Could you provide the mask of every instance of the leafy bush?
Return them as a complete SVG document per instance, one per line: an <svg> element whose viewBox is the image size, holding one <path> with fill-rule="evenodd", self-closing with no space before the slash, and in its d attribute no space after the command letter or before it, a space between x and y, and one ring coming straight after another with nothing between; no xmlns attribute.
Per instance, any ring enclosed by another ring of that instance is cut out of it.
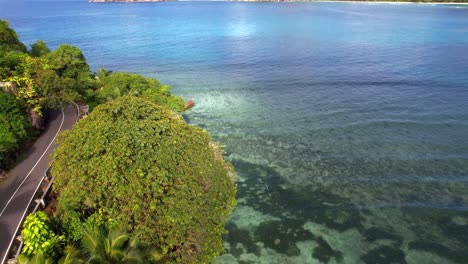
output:
<svg viewBox="0 0 468 264"><path fill-rule="evenodd" d="M118 227L111 219L105 219L102 214L102 212L94 212L89 216L81 214L74 210L63 204L63 200L62 199L59 206L61 209L58 215L58 220L61 232L65 237L68 242L78 246L80 241L83 239L83 235L87 232L92 232L101 235L103 235L111 229Z"/></svg>
<svg viewBox="0 0 468 264"><path fill-rule="evenodd" d="M80 241L82 239L83 231L83 223L81 219L82 216L77 212L73 210L67 210L62 214L61 213L60 218L59 220L61 225L62 231L68 241L72 243L76 243Z"/></svg>
<svg viewBox="0 0 468 264"><path fill-rule="evenodd" d="M42 255L47 258L51 258L56 257L60 250L60 244L64 239L64 237L56 235L51 229L48 216L42 211L37 212L29 215L25 220L21 234L24 242L24 246L22 252L26 257L30 257L36 255Z"/></svg>
<svg viewBox="0 0 468 264"><path fill-rule="evenodd" d="M159 251L155 256L164 262L204 263L213 260L223 249L221 236L224 232L224 225L235 204L235 187L232 177L233 171L232 166L224 161L219 151L211 141L209 134L200 128L189 125L170 111L144 98L125 96L99 106L86 118L77 123L73 130L62 133L59 137L59 145L53 155L52 173L56 176L54 188L59 194L59 204L66 204L79 212L90 214L98 212L106 219L111 219L133 234L140 243Z"/></svg>

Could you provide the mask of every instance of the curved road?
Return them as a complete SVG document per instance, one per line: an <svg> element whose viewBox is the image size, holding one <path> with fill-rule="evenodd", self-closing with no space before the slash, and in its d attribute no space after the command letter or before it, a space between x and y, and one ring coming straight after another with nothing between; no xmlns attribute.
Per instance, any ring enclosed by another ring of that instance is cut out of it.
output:
<svg viewBox="0 0 468 264"><path fill-rule="evenodd" d="M76 110L71 106L67 106L64 111L57 110L51 113L49 119L49 123L43 133L25 155L24 160L17 164L10 174L8 178L0 187L0 263L4 263L7 259L8 252L11 243L14 239L22 218L26 213L28 207L41 180L48 168L49 163L48 159L55 146L53 142L58 133L63 130L70 129L77 121L77 117Z"/></svg>

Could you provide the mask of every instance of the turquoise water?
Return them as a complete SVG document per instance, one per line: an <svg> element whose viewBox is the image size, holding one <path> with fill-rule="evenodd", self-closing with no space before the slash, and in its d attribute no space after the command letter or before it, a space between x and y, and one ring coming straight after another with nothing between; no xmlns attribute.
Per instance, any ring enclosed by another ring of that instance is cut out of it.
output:
<svg viewBox="0 0 468 264"><path fill-rule="evenodd" d="M151 4L91 4L84 1L24 1L3 0L0 4L0 17L9 20L24 42L31 43L38 39L44 40L53 48L64 41L82 48L92 68L104 67L111 70L130 71L157 78L173 87L173 92L197 103L185 116L187 120L206 129L226 147L227 156L239 173L238 206L227 226L226 253L218 258L218 263L468 263L468 8L461 6L447 6L350 3L258 3L174 2Z"/></svg>

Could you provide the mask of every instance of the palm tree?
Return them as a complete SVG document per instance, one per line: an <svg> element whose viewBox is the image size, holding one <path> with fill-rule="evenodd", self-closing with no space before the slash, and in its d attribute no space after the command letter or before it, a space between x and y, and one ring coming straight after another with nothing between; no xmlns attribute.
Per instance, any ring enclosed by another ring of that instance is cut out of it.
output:
<svg viewBox="0 0 468 264"><path fill-rule="evenodd" d="M83 259L82 252L71 245L67 245L65 248L64 252L64 256L60 259L58 263L61 264L80 264L85 263L87 262Z"/></svg>
<svg viewBox="0 0 468 264"><path fill-rule="evenodd" d="M116 229L112 229L103 236L98 232L94 230L84 230L83 238L81 242L89 263L98 264L127 263L142 263L141 255L137 248L135 243L128 234Z"/></svg>
<svg viewBox="0 0 468 264"><path fill-rule="evenodd" d="M34 255L30 258L23 254L20 254L17 259L19 264L52 264L54 263L53 259L49 258L46 258L42 252L43 251L38 251L37 254Z"/></svg>
<svg viewBox="0 0 468 264"><path fill-rule="evenodd" d="M112 73L112 71L104 69L105 68L102 68L98 69L97 75L96 77L97 77L101 80L102 80L108 76Z"/></svg>

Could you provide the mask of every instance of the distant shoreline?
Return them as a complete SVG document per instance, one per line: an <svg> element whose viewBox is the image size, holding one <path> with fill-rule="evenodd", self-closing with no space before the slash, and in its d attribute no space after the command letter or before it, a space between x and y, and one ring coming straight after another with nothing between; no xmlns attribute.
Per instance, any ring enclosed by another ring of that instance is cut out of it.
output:
<svg viewBox="0 0 468 264"><path fill-rule="evenodd" d="M288 2L340 2L361 3L377 3L386 4L390 3L399 4L427 4L448 5L456 5L461 4L465 5L468 4L468 1L462 2L440 2L420 1L381 1L351 0L323 0L303 1L298 1L292 0L294 1L285 1ZM251 1L249 0L230 0L233 1ZM252 0L255 1L257 0Z"/></svg>
<svg viewBox="0 0 468 264"><path fill-rule="evenodd" d="M87 2L96 3L145 3L162 2L174 2L178 0L90 0Z"/></svg>
<svg viewBox="0 0 468 264"><path fill-rule="evenodd" d="M420 4L441 5L468 5L468 1L464 2L439 2L417 1L383 1L349 0L309 0L311 1L305 0L288 0L284 1L268 0L213 0L211 1L224 2L303 2L307 3L320 2L335 2L340 3L338 2L345 3L365 3L388 4ZM181 0L184 1L197 1L195 0Z"/></svg>
<svg viewBox="0 0 468 264"><path fill-rule="evenodd" d="M368 1L362 0L364 1L356 0L310 0L312 1L304 0L288 0L284 1L270 0L214 0L210 1L199 1L202 2L278 2L276 3L285 2L305 2L309 3L316 2L331 2L354 3L365 3L388 4L419 4L442 5L468 5L468 1L464 2L441 2L419 1ZM94 3L145 3L168 2L196 2L196 0L184 0L180 1L176 0L89 0L89 2Z"/></svg>

